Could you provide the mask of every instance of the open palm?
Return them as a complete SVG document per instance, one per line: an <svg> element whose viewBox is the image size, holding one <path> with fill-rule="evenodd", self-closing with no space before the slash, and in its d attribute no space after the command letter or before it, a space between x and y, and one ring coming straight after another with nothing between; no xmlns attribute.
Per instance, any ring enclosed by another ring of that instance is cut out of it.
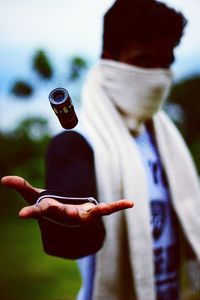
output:
<svg viewBox="0 0 200 300"><path fill-rule="evenodd" d="M77 205L67 204L63 204L51 198L44 198L39 204L35 205L35 200L39 195L42 190L34 187L24 179L20 177L16 176L6 176L1 179L1 183L5 186L14 189L23 196L23 198L31 205L22 208L19 214L20 217L25 219L28 218L37 218L44 217L52 219L55 221L68 224L69 225L80 225L89 222L93 221L103 216L111 214L123 209L129 208L133 207L133 201L128 200L124 199L116 201L109 203L101 203L97 205L90 203L86 203Z"/></svg>

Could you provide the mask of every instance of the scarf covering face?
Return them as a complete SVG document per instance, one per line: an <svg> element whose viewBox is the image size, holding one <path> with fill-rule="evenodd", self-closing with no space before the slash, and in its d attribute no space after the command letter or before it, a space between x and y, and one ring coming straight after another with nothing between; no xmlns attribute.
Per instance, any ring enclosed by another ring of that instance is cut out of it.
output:
<svg viewBox="0 0 200 300"><path fill-rule="evenodd" d="M128 209L103 218L106 229L106 237L103 248L97 253L96 269L94 285L93 299L98 300L106 299L113 300L128 300L132 299L143 300L155 300L153 249L150 225L150 214L147 185L144 168L136 145L129 129L133 129L139 133L141 129L141 120L137 120L144 116L143 111L148 112L143 119L153 117L155 131L159 152L167 175L174 207L186 235L196 254L200 259L200 237L199 233L200 225L200 194L199 181L192 160L182 139L174 126L163 112L157 112L163 103L163 99L160 95L166 96L166 92L170 81L170 72L166 70L148 70L144 72L138 68L133 68L123 64L102 59L90 72L86 81L82 97L82 122L93 147L95 160L95 165L98 195L98 201L109 202L124 198L133 200L135 204L134 209ZM148 106L144 95L148 95L147 90L159 89L159 79L162 92L157 93L159 97L150 97L150 102ZM124 117L124 113L128 114L130 128ZM120 114L117 106L125 112ZM143 95L141 100L134 95ZM133 94L133 106L130 102ZM141 78L145 79L141 84ZM152 82L155 77L155 84ZM158 78L160 73L161 80Z"/></svg>
<svg viewBox="0 0 200 300"><path fill-rule="evenodd" d="M161 108L168 94L172 80L172 72L168 69L149 69L132 66L127 64L109 60L102 60L99 66L101 77L101 83L107 94L110 99L123 115L124 120L131 131L140 132L142 125L146 120L151 119L154 114Z"/></svg>

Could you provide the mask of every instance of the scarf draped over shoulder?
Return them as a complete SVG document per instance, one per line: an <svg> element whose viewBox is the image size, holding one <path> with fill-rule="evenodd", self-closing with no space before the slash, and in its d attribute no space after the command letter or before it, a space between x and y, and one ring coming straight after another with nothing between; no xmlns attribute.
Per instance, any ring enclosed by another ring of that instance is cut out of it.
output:
<svg viewBox="0 0 200 300"><path fill-rule="evenodd" d="M150 225L150 213L147 186L144 168L136 145L125 120L118 110L102 80L101 61L89 74L83 91L82 104L82 123L92 143L94 152L98 194L99 201L108 202L126 198L134 201L134 208L119 212L104 218L106 230L106 239L103 247L97 254L97 262L93 300L99 300L105 299L114 300L135 299L128 294L127 286L133 286L137 300L155 300L153 249ZM198 177L193 162L185 144L178 131L163 111L157 107L152 116L159 153L166 173L172 198L173 206L187 238L199 260L200 258L200 190ZM124 256L130 267L130 271L125 279L126 284L122 284L122 274L126 274ZM134 129L138 130L137 118L131 124L137 124ZM121 100L126 102L126 98Z"/></svg>

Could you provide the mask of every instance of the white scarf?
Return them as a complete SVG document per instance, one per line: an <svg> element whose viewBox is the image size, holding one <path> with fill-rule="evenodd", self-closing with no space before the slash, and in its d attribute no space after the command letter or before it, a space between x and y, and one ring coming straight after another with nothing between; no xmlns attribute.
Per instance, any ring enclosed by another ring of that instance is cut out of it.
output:
<svg viewBox="0 0 200 300"><path fill-rule="evenodd" d="M115 107L118 106L126 115L130 111L133 122L129 121L130 127L139 133L141 126L141 120L136 119L142 117L142 112L149 112L144 119L151 117L161 106L163 97L154 98L146 110L145 97L148 93L144 91L153 88L154 76L160 74L162 84L167 88L169 86L170 72L160 70L146 70L150 75L150 85L145 74L143 83L136 81L137 73L142 79L142 69L128 66L117 62L102 60L89 74L83 93L82 121L92 143L94 150L97 184L99 201L108 202L124 198L134 200L135 207L104 218L106 229L106 239L103 247L98 253L95 281L94 300L106 299L113 300L131 300L130 295L126 296L126 290L121 290L120 278L123 268L123 253L124 247L122 243L124 232L123 221L126 227L130 262L136 295L138 300L155 300L154 281L153 247L150 226L150 213L148 201L148 194L144 168L136 145L127 127L127 123ZM173 125L163 113L159 112L154 117L154 123L159 151L167 174L175 209L187 236L200 259L200 237L198 233L200 226L200 192L198 179L190 156L182 140ZM142 85L143 90L141 102L139 98L134 98L134 90L138 92ZM129 95L133 95L134 107L131 103ZM164 87L165 92L157 94L167 95ZM158 84L156 79L156 87L159 88ZM133 82L128 79L135 78ZM136 110L138 115L133 115ZM129 84L132 91L129 91ZM123 107L127 107L126 112Z"/></svg>
<svg viewBox="0 0 200 300"><path fill-rule="evenodd" d="M108 97L123 114L123 118L127 126L131 131L140 132L142 128L142 124L153 116L162 106L168 94L172 79L172 72L168 69L149 69L133 66L127 64L109 60L101 60L101 62L98 66L98 70L99 82L106 92Z"/></svg>

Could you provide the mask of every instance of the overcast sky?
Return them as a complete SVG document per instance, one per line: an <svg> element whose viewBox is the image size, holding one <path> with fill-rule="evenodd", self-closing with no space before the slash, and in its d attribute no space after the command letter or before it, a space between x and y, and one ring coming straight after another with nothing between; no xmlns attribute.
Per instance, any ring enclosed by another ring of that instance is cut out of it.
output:
<svg viewBox="0 0 200 300"><path fill-rule="evenodd" d="M107 9L113 2L113 0L23 0L0 0L0 29L1 43L5 45L17 47L42 46L52 48L56 51L82 51L93 54L99 52L101 41L101 28L102 16ZM182 11L188 17L189 22L185 37L180 48L181 54L187 55L190 52L194 52L200 49L200 40L198 30L200 23L199 17L200 7L200 0L162 0Z"/></svg>
<svg viewBox="0 0 200 300"><path fill-rule="evenodd" d="M0 81L0 101L3 101L5 110L5 95L1 93L5 88L11 77L18 76L26 73L32 52L36 49L42 48L59 58L69 55L82 54L95 60L99 55L101 50L102 18L103 14L113 2L113 0L0 0ZM200 72L200 36L198 32L200 27L200 20L199 16L200 8L200 0L164 0L162 1L182 11L185 15L189 22L183 39L181 44L176 51L175 73L177 77L183 76L191 71ZM16 103L12 103L16 116L22 114L22 111L29 109L28 105L21 106ZM6 118L3 108L1 114L0 128L9 121L9 117L2 121L2 117ZM38 106L35 102L35 110Z"/></svg>

